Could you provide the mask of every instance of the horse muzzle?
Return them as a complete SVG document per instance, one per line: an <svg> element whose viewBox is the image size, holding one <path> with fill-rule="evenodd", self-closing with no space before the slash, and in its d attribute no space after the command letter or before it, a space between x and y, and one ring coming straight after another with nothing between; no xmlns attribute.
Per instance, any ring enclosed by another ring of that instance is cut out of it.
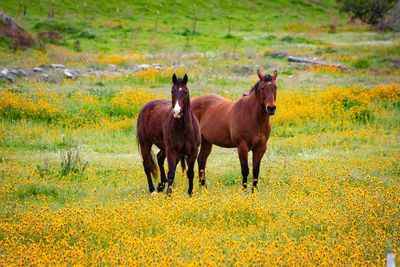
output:
<svg viewBox="0 0 400 267"><path fill-rule="evenodd" d="M173 111L173 115L175 119L180 119L182 117L183 113L182 111L176 112L177 111Z"/></svg>
<svg viewBox="0 0 400 267"><path fill-rule="evenodd" d="M266 111L268 115L274 115L276 110L276 105L272 106L266 106Z"/></svg>
<svg viewBox="0 0 400 267"><path fill-rule="evenodd" d="M182 117L183 112L181 107L180 107L178 102L176 102L175 106L173 108L173 114L174 118L178 119Z"/></svg>

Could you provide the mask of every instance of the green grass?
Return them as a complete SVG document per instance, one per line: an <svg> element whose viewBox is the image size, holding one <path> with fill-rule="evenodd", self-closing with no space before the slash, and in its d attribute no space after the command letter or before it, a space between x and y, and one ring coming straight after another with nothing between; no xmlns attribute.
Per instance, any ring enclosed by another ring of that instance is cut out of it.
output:
<svg viewBox="0 0 400 267"><path fill-rule="evenodd" d="M262 37L265 33L279 31L288 24L292 23L325 25L331 23L326 13L339 17L337 4L333 1L324 1L324 8L305 1L298 1L294 3L288 0L275 1L267 4L248 1L237 2L223 1L216 3L207 3L196 0L189 3L178 3L174 1L162 1L151 3L144 1L122 1L117 4L104 1L86 1L86 17L85 15L83 3L75 1L67 2L54 2L54 9L55 17L48 19L46 14L53 9L51 1L38 1L29 5L27 15L23 16L18 4L10 5L0 3L0 7L6 13L18 18L24 27L34 32L56 30L62 35L65 41L63 45L72 49L74 40L80 39L83 51L111 53L131 49L133 45L137 51L157 52L160 48L168 50L172 49L184 50L186 45L186 36L190 36L190 48L199 51L206 49L216 51L218 46L231 47L235 43L242 48L252 42L243 40L247 38ZM90 38L83 37L81 33L84 29L88 30L96 37ZM232 16L231 32L228 36L228 16ZM156 12L160 12L157 32L155 30ZM196 29L195 35L192 31L195 16L197 16ZM114 23L104 23L110 21L110 17L114 17ZM42 12L40 3L44 3ZM265 8L269 11L265 17ZM266 27L266 16L268 23L268 27ZM158 42L151 42L154 38Z"/></svg>

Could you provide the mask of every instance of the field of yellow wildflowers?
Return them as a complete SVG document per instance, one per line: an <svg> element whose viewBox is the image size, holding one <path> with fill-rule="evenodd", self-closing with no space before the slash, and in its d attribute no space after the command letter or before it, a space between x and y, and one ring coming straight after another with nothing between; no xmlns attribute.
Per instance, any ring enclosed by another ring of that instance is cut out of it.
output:
<svg viewBox="0 0 400 267"><path fill-rule="evenodd" d="M253 193L240 191L241 174L235 150L215 148L210 158L207 184L207 188L195 187L194 196L190 199L186 193L186 175L178 172L173 197L167 200L163 194L149 196L146 183L135 141L135 117L141 106L150 99L166 97L138 88L105 93L93 91L18 90L5 87L0 94L1 129L0 134L1 151L0 158L1 189L0 194L0 265L69 264L194 265L384 265L386 253L400 254L400 168L399 164L400 148L399 136L400 132L400 83L381 84L371 88L359 86L314 89L313 94L280 93L277 104L279 112L273 119L273 132L262 166L259 192ZM88 169L65 173L60 171L60 152L72 143L80 148L80 162L88 161ZM241 96L231 95L232 100Z"/></svg>

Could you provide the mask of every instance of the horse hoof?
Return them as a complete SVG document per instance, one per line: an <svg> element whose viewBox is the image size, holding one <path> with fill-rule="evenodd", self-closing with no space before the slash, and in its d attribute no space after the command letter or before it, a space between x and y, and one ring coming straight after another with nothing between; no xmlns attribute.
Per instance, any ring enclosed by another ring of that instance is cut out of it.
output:
<svg viewBox="0 0 400 267"><path fill-rule="evenodd" d="M154 190L151 194L151 196L153 196L157 195L157 192L155 191Z"/></svg>
<svg viewBox="0 0 400 267"><path fill-rule="evenodd" d="M159 183L157 187L157 192L163 192L163 191L165 187L165 186L160 183Z"/></svg>

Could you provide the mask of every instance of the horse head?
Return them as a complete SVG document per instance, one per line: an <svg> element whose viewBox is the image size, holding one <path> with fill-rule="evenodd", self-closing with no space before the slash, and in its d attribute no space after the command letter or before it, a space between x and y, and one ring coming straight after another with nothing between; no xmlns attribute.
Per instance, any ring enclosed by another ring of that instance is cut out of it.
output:
<svg viewBox="0 0 400 267"><path fill-rule="evenodd" d="M172 81L173 83L171 91L172 99L173 114L174 118L178 119L182 117L184 111L187 110L190 104L189 92L187 88L187 84L188 78L186 74L184 75L183 79L181 78L177 78L175 74L173 74Z"/></svg>
<svg viewBox="0 0 400 267"><path fill-rule="evenodd" d="M277 87L275 82L277 75L277 71L275 70L273 74L273 76L266 74L264 77L258 69L258 76L260 80L258 86L258 99L261 104L265 109L266 113L269 115L274 115L275 113L276 107L275 103L276 99L276 95Z"/></svg>

